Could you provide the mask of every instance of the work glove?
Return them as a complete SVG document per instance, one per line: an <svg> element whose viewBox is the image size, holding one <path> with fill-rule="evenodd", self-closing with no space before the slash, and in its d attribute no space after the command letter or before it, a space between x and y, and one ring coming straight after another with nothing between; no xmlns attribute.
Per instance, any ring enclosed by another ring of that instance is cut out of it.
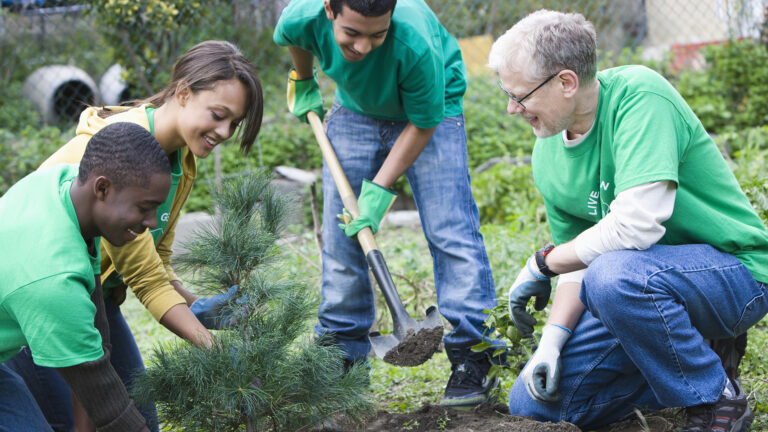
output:
<svg viewBox="0 0 768 432"><path fill-rule="evenodd" d="M315 71L312 77L300 80L297 79L297 74L295 70L291 69L289 76L287 87L287 104L290 111L303 122L308 123L307 114L310 111L314 111L322 121L325 113L322 98Z"/></svg>
<svg viewBox="0 0 768 432"><path fill-rule="evenodd" d="M397 197L396 193L373 182L366 179L363 182L358 200L359 217L352 219L348 211L344 209L343 214L336 216L344 223L337 225L344 231L347 236L352 237L365 227L370 227L374 235L378 230L379 224L385 214L394 202Z"/></svg>
<svg viewBox="0 0 768 432"><path fill-rule="evenodd" d="M190 309L201 323L208 329L212 329L219 330L234 325L231 308L226 307L237 294L238 289L238 285L233 285L227 292L210 297L202 297L197 299L190 307Z"/></svg>
<svg viewBox="0 0 768 432"><path fill-rule="evenodd" d="M535 400L542 402L557 402L563 398L558 389L559 385L561 364L560 355L562 348L571 335L570 331L558 325L550 324L544 327L539 345L519 376L522 380L529 395Z"/></svg>
<svg viewBox="0 0 768 432"><path fill-rule="evenodd" d="M532 255L527 261L525 266L520 272L510 289L508 305L509 309L510 319L520 333L522 338L530 338L533 333L533 327L537 321L526 309L527 304L531 297L536 297L534 305L534 309L538 311L543 310L548 303L551 291L551 286L550 279L543 275L539 270L535 260L535 255Z"/></svg>

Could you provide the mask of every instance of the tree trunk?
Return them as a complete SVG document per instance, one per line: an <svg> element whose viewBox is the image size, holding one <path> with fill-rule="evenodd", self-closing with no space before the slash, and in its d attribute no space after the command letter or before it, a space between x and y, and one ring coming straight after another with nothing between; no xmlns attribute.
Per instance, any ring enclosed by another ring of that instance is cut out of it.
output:
<svg viewBox="0 0 768 432"><path fill-rule="evenodd" d="M251 417L247 416L246 417L246 432L256 432L256 426L253 419Z"/></svg>

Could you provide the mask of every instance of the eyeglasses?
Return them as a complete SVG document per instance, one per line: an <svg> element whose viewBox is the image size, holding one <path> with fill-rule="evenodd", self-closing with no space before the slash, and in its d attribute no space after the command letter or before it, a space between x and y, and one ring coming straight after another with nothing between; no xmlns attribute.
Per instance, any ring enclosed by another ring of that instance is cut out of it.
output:
<svg viewBox="0 0 768 432"><path fill-rule="evenodd" d="M499 79L498 84L499 88L504 92L509 99L519 104L523 111L527 109L523 103L523 101L530 97L534 92L543 86L559 74L561 72L558 72L551 75L544 81L524 96L519 99L510 94L502 85L501 81Z"/></svg>

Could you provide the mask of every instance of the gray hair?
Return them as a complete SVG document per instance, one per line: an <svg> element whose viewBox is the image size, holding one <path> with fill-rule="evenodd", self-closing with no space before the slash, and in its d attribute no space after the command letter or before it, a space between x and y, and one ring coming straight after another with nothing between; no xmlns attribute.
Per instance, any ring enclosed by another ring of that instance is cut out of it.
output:
<svg viewBox="0 0 768 432"><path fill-rule="evenodd" d="M583 15L576 13L565 13L548 10L540 10L530 14L521 20L495 41L490 50L488 66L497 73L502 69L510 69L521 72L526 80L533 81L543 80L551 75L565 69L573 70L578 76L581 85L593 82L597 71L596 48L596 33L594 27Z"/></svg>

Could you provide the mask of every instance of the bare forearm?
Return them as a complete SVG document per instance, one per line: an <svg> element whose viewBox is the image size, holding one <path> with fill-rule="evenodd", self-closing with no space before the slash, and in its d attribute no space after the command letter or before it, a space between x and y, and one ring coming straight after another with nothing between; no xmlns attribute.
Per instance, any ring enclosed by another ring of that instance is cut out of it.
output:
<svg viewBox="0 0 768 432"><path fill-rule="evenodd" d="M580 283L563 283L558 286L556 290L551 309L547 322L549 324L556 324L567 328L573 330L576 326L585 308L579 297L580 287Z"/></svg>
<svg viewBox="0 0 768 432"><path fill-rule="evenodd" d="M312 77L313 73L313 56L310 52L295 46L290 46L289 49L297 76L298 79L306 79Z"/></svg>
<svg viewBox="0 0 768 432"><path fill-rule="evenodd" d="M585 308L579 297L581 284L579 283L563 283L557 286L553 302L547 323L556 324L573 330L577 324ZM575 251L574 242L573 241L556 246L547 256L545 261L550 270L556 273L561 274L568 273L586 268L587 266L580 261Z"/></svg>
<svg viewBox="0 0 768 432"><path fill-rule="evenodd" d="M173 286L174 290L182 296L186 302L187 306L191 306L198 298L198 296L186 290L180 280L174 280L169 282Z"/></svg>
<svg viewBox="0 0 768 432"><path fill-rule="evenodd" d="M160 323L174 333L199 347L209 347L213 344L213 339L210 333L200 322L186 304L177 304L167 311L160 320Z"/></svg>
<svg viewBox="0 0 768 432"><path fill-rule="evenodd" d="M388 188L409 168L418 157L425 147L433 135L435 128L425 129L419 128L409 122L396 141L390 153L385 160L373 181L382 186Z"/></svg>
<svg viewBox="0 0 768 432"><path fill-rule="evenodd" d="M545 261L550 270L558 274L563 274L583 269L587 267L579 258L575 251L574 242L572 241L557 246L547 255Z"/></svg>

